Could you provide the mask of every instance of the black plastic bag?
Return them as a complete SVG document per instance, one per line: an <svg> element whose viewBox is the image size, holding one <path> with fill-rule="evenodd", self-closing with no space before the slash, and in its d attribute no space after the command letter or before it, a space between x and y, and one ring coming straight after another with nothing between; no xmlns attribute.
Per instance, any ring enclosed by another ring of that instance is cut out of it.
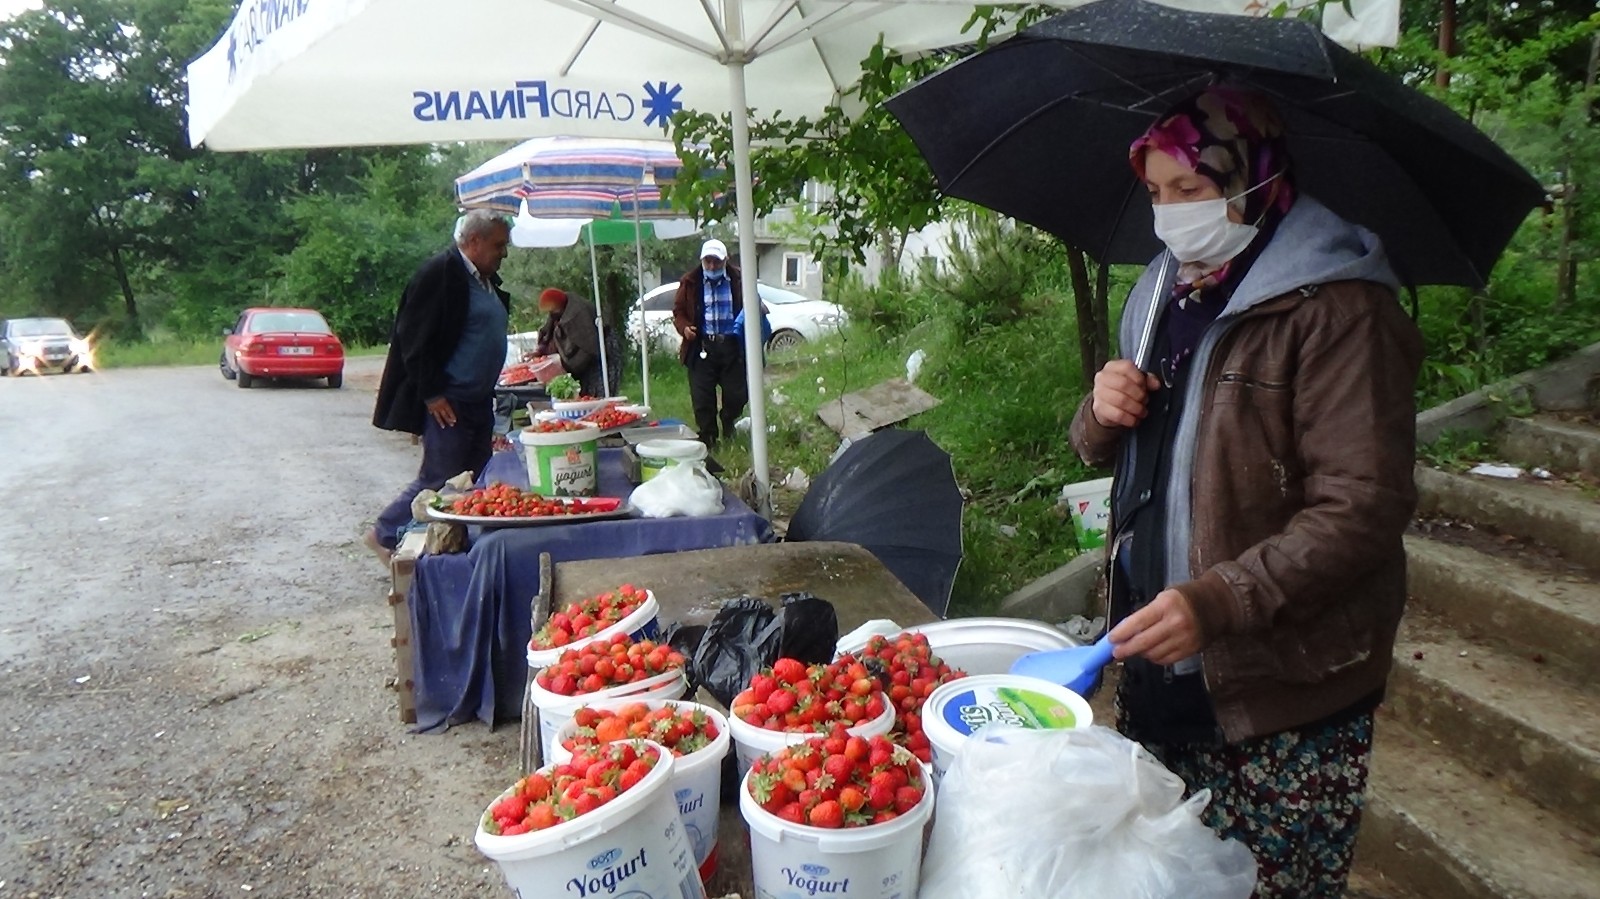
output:
<svg viewBox="0 0 1600 899"><path fill-rule="evenodd" d="M761 598L746 596L725 600L697 644L689 665L690 686L702 686L725 707L730 707L734 697L748 686L753 675L782 657L794 658L808 664L831 661L838 638L837 614L831 602L808 594L787 594L782 599L781 613Z"/></svg>

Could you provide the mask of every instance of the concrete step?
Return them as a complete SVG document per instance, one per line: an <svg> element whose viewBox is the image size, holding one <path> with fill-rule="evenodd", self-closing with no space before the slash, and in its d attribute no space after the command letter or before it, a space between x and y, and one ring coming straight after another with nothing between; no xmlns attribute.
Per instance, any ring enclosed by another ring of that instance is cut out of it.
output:
<svg viewBox="0 0 1600 899"><path fill-rule="evenodd" d="M1436 899L1594 899L1600 880L1600 844L1519 794L1516 788L1456 761L1446 745L1416 734L1381 711L1376 733L1367 801L1357 852L1357 870L1382 873L1383 881Z"/></svg>
<svg viewBox="0 0 1600 899"><path fill-rule="evenodd" d="M1413 605L1441 616L1470 638L1494 644L1527 659L1544 662L1574 683L1592 684L1600 667L1600 584L1580 570L1469 532L1439 532L1436 538L1414 534L1406 537L1409 588Z"/></svg>
<svg viewBox="0 0 1600 899"><path fill-rule="evenodd" d="M1499 533L1529 538L1559 550L1564 556L1595 571L1600 571L1600 502L1577 487L1556 481L1504 480L1452 473L1420 466L1416 470L1420 517L1442 516L1492 528Z"/></svg>
<svg viewBox="0 0 1600 899"><path fill-rule="evenodd" d="M1422 611L1413 611L1403 623L1386 701L1393 717L1427 738L1437 741L1473 769L1490 772L1503 784L1592 834L1600 835L1600 695L1571 683L1533 660L1466 639Z"/></svg>
<svg viewBox="0 0 1600 899"><path fill-rule="evenodd" d="M1510 419L1505 422L1499 440L1500 452L1509 460L1530 468L1541 467L1558 473L1577 473L1600 478L1600 429L1584 421L1546 416L1525 419Z"/></svg>

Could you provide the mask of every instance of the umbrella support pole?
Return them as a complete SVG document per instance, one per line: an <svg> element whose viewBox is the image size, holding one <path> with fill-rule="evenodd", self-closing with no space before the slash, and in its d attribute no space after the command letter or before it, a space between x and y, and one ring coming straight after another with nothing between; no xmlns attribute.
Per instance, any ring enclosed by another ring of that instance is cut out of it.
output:
<svg viewBox="0 0 1600 899"><path fill-rule="evenodd" d="M609 365L607 356L603 309L599 285L594 227L592 221L588 226L588 239L591 264L591 275L600 358L602 370L602 393L607 397L611 396L609 376Z"/></svg>
<svg viewBox="0 0 1600 899"><path fill-rule="evenodd" d="M650 406L650 380L649 365L650 343L649 326L641 303L640 312L641 336L641 368L642 402L644 406ZM633 208L636 261L636 290L641 299L647 291L644 285L644 267L642 251L642 226L640 222L639 201L639 185L635 184Z"/></svg>
<svg viewBox="0 0 1600 899"><path fill-rule="evenodd" d="M729 73L734 166L735 170L742 294L746 307L745 356L749 399L751 456L756 489L755 510L764 517L771 517L771 476L768 459L763 350L760 322L760 301L757 289L757 252L753 206L753 183L750 161L749 125L744 61L737 55L726 65ZM724 20L730 43L742 51L743 37L737 2L723 4L734 12Z"/></svg>

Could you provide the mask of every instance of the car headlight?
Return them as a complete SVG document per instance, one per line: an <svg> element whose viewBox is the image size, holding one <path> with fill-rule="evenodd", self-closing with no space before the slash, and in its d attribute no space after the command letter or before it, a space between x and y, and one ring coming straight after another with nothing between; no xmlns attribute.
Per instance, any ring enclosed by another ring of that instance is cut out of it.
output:
<svg viewBox="0 0 1600 899"><path fill-rule="evenodd" d="M841 314L830 312L812 314L811 320L818 325L827 326L835 326L841 323L842 319Z"/></svg>
<svg viewBox="0 0 1600 899"><path fill-rule="evenodd" d="M89 341L79 338L73 338L70 342L70 346L71 350L75 355L82 356L88 355L92 349Z"/></svg>
<svg viewBox="0 0 1600 899"><path fill-rule="evenodd" d="M20 351L23 356L38 357L43 354L43 345L38 342L26 342L21 345Z"/></svg>

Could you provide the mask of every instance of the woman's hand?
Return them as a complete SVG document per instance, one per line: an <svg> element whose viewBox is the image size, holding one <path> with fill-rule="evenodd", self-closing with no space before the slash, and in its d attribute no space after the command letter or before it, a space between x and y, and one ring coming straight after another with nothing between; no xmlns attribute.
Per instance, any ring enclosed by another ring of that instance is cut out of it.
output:
<svg viewBox="0 0 1600 899"><path fill-rule="evenodd" d="M1154 375L1142 371L1129 360L1121 359L1109 362L1095 375L1092 396L1091 414L1102 427L1129 428L1137 426L1148 414L1148 395L1162 386L1160 380Z"/></svg>
<svg viewBox="0 0 1600 899"><path fill-rule="evenodd" d="M1114 657L1119 660L1139 655L1155 665L1170 666L1199 652L1204 648L1204 640L1197 620L1187 598L1177 590L1169 589L1158 594L1153 601L1132 613L1113 629L1110 636L1114 649Z"/></svg>

